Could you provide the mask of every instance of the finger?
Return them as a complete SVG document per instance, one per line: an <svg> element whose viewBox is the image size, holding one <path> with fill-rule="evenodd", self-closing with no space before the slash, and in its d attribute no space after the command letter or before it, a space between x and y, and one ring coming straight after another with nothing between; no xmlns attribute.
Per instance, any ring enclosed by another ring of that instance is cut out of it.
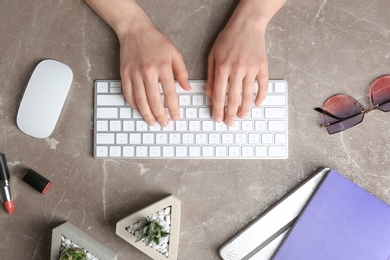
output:
<svg viewBox="0 0 390 260"><path fill-rule="evenodd" d="M257 95L255 101L255 105L259 107L264 100L266 96L268 89L268 66L267 61L263 66L256 78L257 78L258 84L258 88Z"/></svg>
<svg viewBox="0 0 390 260"><path fill-rule="evenodd" d="M208 57L208 67L207 78L207 82L205 91L208 96L212 96L213 92L214 83L215 71L215 64L214 53L213 49L212 49Z"/></svg>
<svg viewBox="0 0 390 260"><path fill-rule="evenodd" d="M225 116L225 121L226 125L231 126L234 124L237 114L241 99L242 81L241 77L231 77L229 81L229 86L228 95L227 106Z"/></svg>
<svg viewBox="0 0 390 260"><path fill-rule="evenodd" d="M242 100L238 115L241 118L245 118L249 112L250 108L251 107L254 100L254 77L248 75L244 78L243 82L242 99Z"/></svg>
<svg viewBox="0 0 390 260"><path fill-rule="evenodd" d="M173 72L175 75L179 84L183 89L188 91L189 89L190 91L191 87L188 81L188 72L186 68L186 66L182 57L182 56L178 50L177 52L175 52L173 56L172 63Z"/></svg>
<svg viewBox="0 0 390 260"><path fill-rule="evenodd" d="M157 120L160 125L164 127L168 125L168 121L162 101L159 85L158 77L154 76L149 73L148 76L144 75L144 79L146 94L149 106L154 116Z"/></svg>
<svg viewBox="0 0 390 260"><path fill-rule="evenodd" d="M130 77L129 77L123 73L120 74L124 76L121 76L122 88L123 93L126 100L129 105L134 109L138 109L134 96L132 83Z"/></svg>
<svg viewBox="0 0 390 260"><path fill-rule="evenodd" d="M224 108L225 104L226 92L228 81L228 74L226 69L217 68L215 74L215 78L213 90L212 96L213 94L213 117L216 122L220 122L223 120L224 116Z"/></svg>
<svg viewBox="0 0 390 260"><path fill-rule="evenodd" d="M153 125L156 123L156 119L153 114L149 106L144 83L141 76L134 76L132 80L133 84L134 91L134 96L135 100L140 112L145 120L149 125Z"/></svg>
<svg viewBox="0 0 390 260"><path fill-rule="evenodd" d="M129 79L122 79L122 90L125 98L128 104L134 109L138 109L137 105L135 101L132 85L131 80Z"/></svg>
<svg viewBox="0 0 390 260"><path fill-rule="evenodd" d="M170 116L173 120L178 120L180 117L180 111L178 101L178 97L176 92L176 88L173 76L172 71L169 73L164 73L160 76L160 80L162 87L165 99L165 101L167 105Z"/></svg>

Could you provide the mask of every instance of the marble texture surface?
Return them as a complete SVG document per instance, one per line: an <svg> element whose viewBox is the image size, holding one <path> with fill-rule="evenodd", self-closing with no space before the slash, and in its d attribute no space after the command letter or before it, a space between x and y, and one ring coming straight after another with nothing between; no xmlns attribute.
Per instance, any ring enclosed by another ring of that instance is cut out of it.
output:
<svg viewBox="0 0 390 260"><path fill-rule="evenodd" d="M266 34L270 79L287 79L289 86L289 158L285 160L95 160L92 155L93 129L93 80L98 79L119 79L119 44L115 34L83 1L41 0L2 0L0 4L0 47L0 152L7 156L16 208L13 216L0 209L0 259L48 259L50 252L51 230L66 221L70 221L95 239L118 252L119 259L149 259L115 234L115 225L118 220L170 194L176 195L182 202L179 254L179 259L219 259L218 248L318 167L327 166L339 171L386 202L390 204L390 114L377 111L368 114L362 124L342 133L330 136L320 126L320 115L313 110L333 94L342 93L350 94L366 107L370 106L368 90L372 81L381 75L390 74L390 4L388 0L358 1L334 0L289 0L270 23ZM207 55L215 38L232 12L235 0L179 0L159 1L145 0L140 3L152 20L176 45L183 54L191 79L206 79ZM23 134L16 125L16 115L26 84L36 64L47 57L69 64L74 73L74 81L56 129L48 139L36 139ZM53 185L45 196L25 184L21 179L27 168L32 168L52 181Z"/></svg>

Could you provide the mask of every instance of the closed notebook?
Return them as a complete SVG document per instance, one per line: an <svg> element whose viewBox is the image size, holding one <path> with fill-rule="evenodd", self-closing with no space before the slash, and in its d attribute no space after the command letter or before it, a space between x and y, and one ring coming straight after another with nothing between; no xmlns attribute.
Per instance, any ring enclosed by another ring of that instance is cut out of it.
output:
<svg viewBox="0 0 390 260"><path fill-rule="evenodd" d="M362 260L390 260L390 206L332 169L325 177L289 232L272 259L277 260Z"/></svg>

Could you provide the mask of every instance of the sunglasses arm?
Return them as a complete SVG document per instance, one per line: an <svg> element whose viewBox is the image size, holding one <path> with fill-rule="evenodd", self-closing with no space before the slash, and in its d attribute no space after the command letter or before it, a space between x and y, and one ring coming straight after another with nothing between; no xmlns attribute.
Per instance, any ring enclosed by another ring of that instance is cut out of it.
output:
<svg viewBox="0 0 390 260"><path fill-rule="evenodd" d="M326 111L319 107L315 107L317 108L314 108L314 110L322 114L324 114L335 119L342 120L346 118L340 118Z"/></svg>

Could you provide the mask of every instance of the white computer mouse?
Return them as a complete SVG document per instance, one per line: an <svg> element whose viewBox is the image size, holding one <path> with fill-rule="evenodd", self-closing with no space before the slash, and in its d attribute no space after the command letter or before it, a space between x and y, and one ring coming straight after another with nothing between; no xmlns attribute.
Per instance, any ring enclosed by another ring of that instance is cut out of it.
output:
<svg viewBox="0 0 390 260"><path fill-rule="evenodd" d="M73 77L73 72L68 66L60 62L53 60L44 60L39 63L33 72L25 90L17 115L17 124L21 131L31 136L38 138L47 138L54 130L61 112L72 83Z"/></svg>

